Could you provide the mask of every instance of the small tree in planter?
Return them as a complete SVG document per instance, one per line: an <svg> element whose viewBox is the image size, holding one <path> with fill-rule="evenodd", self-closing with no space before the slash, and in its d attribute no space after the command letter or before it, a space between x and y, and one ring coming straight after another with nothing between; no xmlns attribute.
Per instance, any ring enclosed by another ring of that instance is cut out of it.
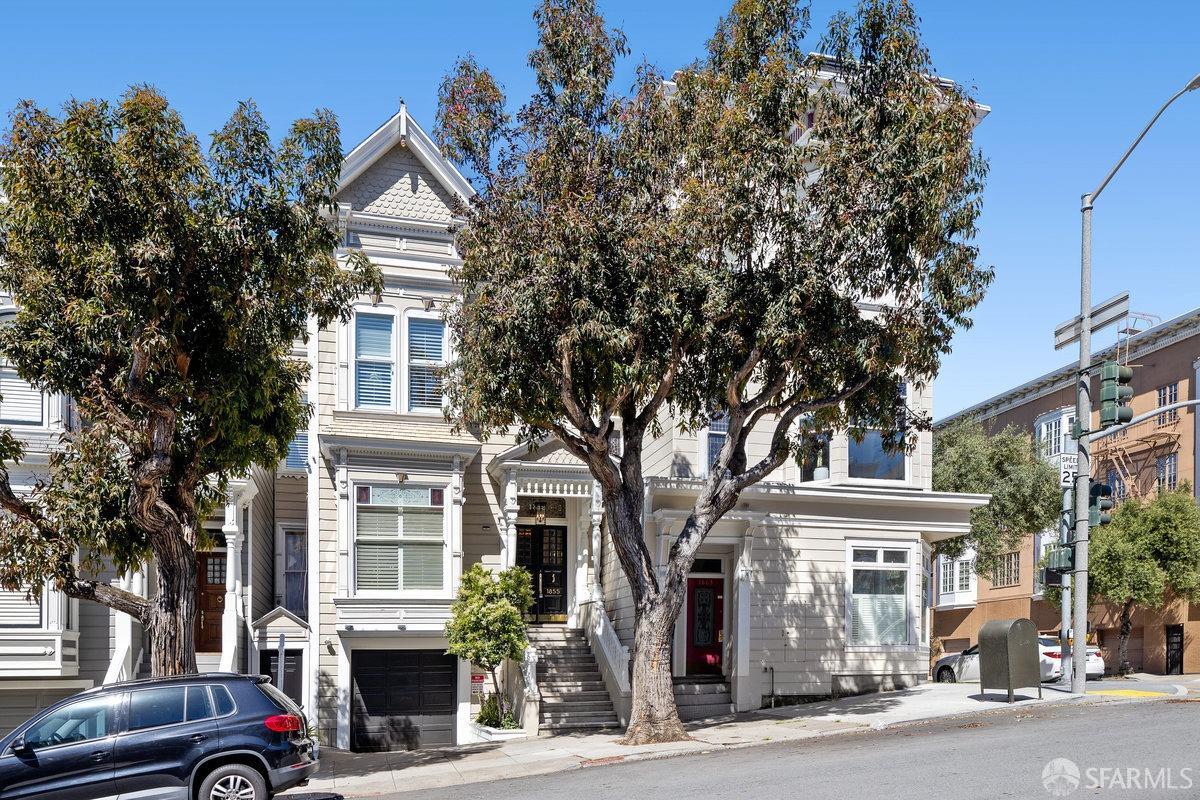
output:
<svg viewBox="0 0 1200 800"><path fill-rule="evenodd" d="M499 684L497 671L506 659L522 660L527 643L523 613L532 605L533 599L530 575L523 567L512 567L496 574L477 562L463 575L457 597L451 607L452 617L445 627L449 644L447 652L470 661L473 665L488 672L491 677L496 700L496 727L514 727ZM486 703L478 721L485 724L491 723L488 707Z"/></svg>

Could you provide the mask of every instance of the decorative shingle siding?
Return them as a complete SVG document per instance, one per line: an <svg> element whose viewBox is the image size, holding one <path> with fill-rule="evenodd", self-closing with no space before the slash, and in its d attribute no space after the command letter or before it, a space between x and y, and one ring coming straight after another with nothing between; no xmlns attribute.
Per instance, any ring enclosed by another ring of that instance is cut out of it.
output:
<svg viewBox="0 0 1200 800"><path fill-rule="evenodd" d="M401 144L381 158L338 195L338 200L351 203L353 210L404 218L447 223L451 218L451 195L439 185L432 175L410 151Z"/></svg>

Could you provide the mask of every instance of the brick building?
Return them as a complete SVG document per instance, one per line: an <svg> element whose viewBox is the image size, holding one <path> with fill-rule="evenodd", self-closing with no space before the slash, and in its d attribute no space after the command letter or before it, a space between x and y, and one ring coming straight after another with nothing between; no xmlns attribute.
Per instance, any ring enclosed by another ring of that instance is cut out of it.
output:
<svg viewBox="0 0 1200 800"><path fill-rule="evenodd" d="M993 576L975 576L969 554L956 561L939 558L936 566L933 632L948 653L974 644L983 621L1027 616L1044 632L1057 632L1061 611L1043 600L1036 582L1036 566L1046 545L1057 538L1056 530L1030 535ZM1170 490L1186 483L1196 488L1198 430L1194 407L1161 414L1122 431L1092 440L1092 478L1112 485L1117 502L1131 497L1150 498L1161 488ZM1094 364L1111 359L1134 366L1132 410L1136 416L1170 404L1197 399L1196 387L1200 373L1200 308L1139 332L1126 327L1115 344L1095 354ZM935 431L963 418L975 418L994 431L1012 425L1034 433L1044 457L1056 465L1064 453L1072 453L1076 445L1070 434L1075 420L1075 364L1070 364L936 422ZM1135 670L1167 674L1200 672L1200 605L1175 600L1161 610L1137 609L1130 644L1130 660ZM1089 623L1109 665L1115 667L1119 608L1099 604L1090 610ZM1098 378L1093 380L1093 398L1098 398Z"/></svg>

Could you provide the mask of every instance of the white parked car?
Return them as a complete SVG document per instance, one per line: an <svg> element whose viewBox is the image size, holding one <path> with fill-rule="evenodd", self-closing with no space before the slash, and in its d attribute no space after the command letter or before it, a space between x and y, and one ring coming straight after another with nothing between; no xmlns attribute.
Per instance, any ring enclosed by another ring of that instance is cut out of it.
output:
<svg viewBox="0 0 1200 800"><path fill-rule="evenodd" d="M1063 668L1061 656L1061 646L1059 640L1054 637L1043 636L1039 638L1039 647L1041 654L1041 668L1043 681L1059 680L1063 674ZM1091 679L1097 679L1103 677L1107 666L1097 646L1087 646L1086 678Z"/></svg>
<svg viewBox="0 0 1200 800"><path fill-rule="evenodd" d="M977 644L959 653L944 656L936 662L932 671L933 679L938 682L975 682L979 680L979 648ZM1055 681L1061 678L1063 673L1060 644L1056 637L1039 637L1039 643L1041 676L1043 681ZM1102 677L1105 670L1105 663L1098 647L1088 646L1087 677L1091 679Z"/></svg>

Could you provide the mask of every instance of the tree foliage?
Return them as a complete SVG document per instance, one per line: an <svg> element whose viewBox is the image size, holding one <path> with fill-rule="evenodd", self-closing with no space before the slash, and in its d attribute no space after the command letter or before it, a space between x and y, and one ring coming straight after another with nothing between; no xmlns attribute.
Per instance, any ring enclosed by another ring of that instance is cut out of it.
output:
<svg viewBox="0 0 1200 800"><path fill-rule="evenodd" d="M1190 487L1186 485L1174 491L1163 492L1147 503L1135 498L1124 500L1117 508L1109 525L1091 529L1089 549L1089 603L1100 598L1116 605L1121 609L1119 673L1129 673L1128 640L1132 627L1132 614L1135 608L1162 609L1170 596L1191 602L1200 601L1200 510Z"/></svg>
<svg viewBox="0 0 1200 800"><path fill-rule="evenodd" d="M975 551L977 573L990 574L1001 554L1018 549L1026 536L1055 527L1061 515L1062 493L1055 468L1040 457L1032 437L1013 425L991 435L976 420L965 420L935 433L933 448L933 487L935 491L974 493L992 495L988 505L972 511L970 535L939 544L939 552L955 557L968 547Z"/></svg>
<svg viewBox="0 0 1200 800"><path fill-rule="evenodd" d="M899 447L928 421L898 404L899 385L929 381L991 279L972 246L984 169L970 136L979 109L962 89L935 76L912 9L905 0L868 0L832 21L814 58L804 49L809 10L794 0L738 0L718 25L704 55L668 80L644 64L628 94L612 90L617 61L629 52L624 35L608 27L592 0L543 0L534 15L539 41L529 58L537 88L512 114L497 82L470 58L458 61L443 83L436 135L445 152L474 170L479 185L457 238L464 262L452 272L464 292L449 321L460 346L449 376L449 393L459 421L487 432L517 428L528 441L551 433L587 465L603 491L607 531L631 587L636 611L633 718L627 742L683 738L670 694L669 632L683 600L687 571L707 533L742 493L800 451L814 431L883 429L890 445ZM729 426L725 445L698 489L694 509L673 545L663 581L644 542L642 441L666 423L697 431L718 414ZM755 430L771 443L762 453L747 450ZM610 451L610 433L623 430L623 451Z"/></svg>
<svg viewBox="0 0 1200 800"><path fill-rule="evenodd" d="M510 716L500 689L497 671L506 660L522 661L527 643L523 613L533 604L531 575L523 567L511 567L496 574L477 562L463 574L457 597L451 606L451 617L445 628L448 644L447 653L455 655L488 672L492 679L495 698L495 717L498 723L491 723L491 714L481 713L481 722L486 714L488 723L500 727Z"/></svg>
<svg viewBox="0 0 1200 800"><path fill-rule="evenodd" d="M70 396L85 424L65 437L52 456L48 478L20 497L10 487L8 462L21 458L21 447L9 431L0 435L0 584L37 590L49 581L73 596L93 599L134 615L150 627L155 671L194 671L191 617L201 525L230 476L259 464L275 465L309 412L299 397L307 365L290 357L294 342L307 339L310 316L323 326L344 315L352 298L379 285L378 272L360 255L339 266L333 201L342 162L338 126L329 110L296 122L278 144L254 104L242 102L205 151L161 94L148 86L134 86L116 103L70 100L59 117L27 100L16 107L0 151L0 284L12 292L19 306L14 323L0 331L0 351L36 389ZM152 557L156 561L159 593L148 601L95 578L99 561L125 571Z"/></svg>

